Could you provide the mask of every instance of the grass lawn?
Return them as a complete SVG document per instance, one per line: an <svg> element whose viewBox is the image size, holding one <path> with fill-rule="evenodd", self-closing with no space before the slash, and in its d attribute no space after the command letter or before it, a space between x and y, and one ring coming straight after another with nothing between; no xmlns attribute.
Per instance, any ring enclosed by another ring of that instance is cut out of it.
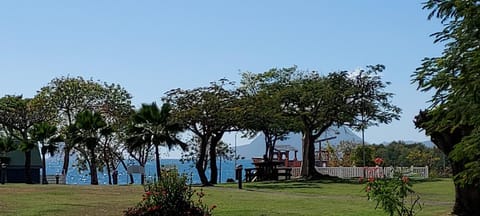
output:
<svg viewBox="0 0 480 216"><path fill-rule="evenodd" d="M237 189L237 184L224 184L214 187L202 188L206 194L204 201L209 205L217 205L213 215L354 215L358 216L365 215L384 215L382 211L374 209L375 203L367 201L363 189L364 185L323 181L316 182L256 183L246 183L243 190ZM133 186L89 186L67 185L40 185L6 184L0 186L0 215L122 215L123 210L135 205L142 197L143 187L137 185ZM454 197L454 189L452 181L447 179L416 183L414 187L421 195L424 206L423 211L418 215L448 215L453 205Z"/></svg>

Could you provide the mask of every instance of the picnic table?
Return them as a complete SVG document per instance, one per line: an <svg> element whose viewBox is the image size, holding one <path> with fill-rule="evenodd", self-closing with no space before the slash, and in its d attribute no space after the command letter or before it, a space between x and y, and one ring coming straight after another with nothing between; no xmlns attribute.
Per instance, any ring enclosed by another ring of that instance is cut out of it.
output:
<svg viewBox="0 0 480 216"><path fill-rule="evenodd" d="M256 161L252 163L255 165L255 168L246 168L245 171L245 178L247 182L255 181L274 180L279 180L279 176L283 176L285 180L286 179L290 179L291 173L291 168L287 167L279 167L279 166L284 164L284 162L282 161L267 161L261 160L263 161Z"/></svg>

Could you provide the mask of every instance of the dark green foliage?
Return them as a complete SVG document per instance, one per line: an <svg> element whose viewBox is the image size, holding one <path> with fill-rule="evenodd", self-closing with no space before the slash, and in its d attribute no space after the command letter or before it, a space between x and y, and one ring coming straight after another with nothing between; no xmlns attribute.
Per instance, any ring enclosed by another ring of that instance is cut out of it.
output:
<svg viewBox="0 0 480 216"><path fill-rule="evenodd" d="M52 110L46 105L45 101L40 98L23 98L23 96L14 96L8 95L0 98L0 124L3 128L5 133L19 142L18 148L25 153L25 183L32 183L30 168L31 164L31 150L36 147L36 142L31 139L30 131L35 124L49 120L53 118Z"/></svg>
<svg viewBox="0 0 480 216"><path fill-rule="evenodd" d="M75 144L75 149L79 152L82 159L86 161L90 172L91 182L92 185L98 185L97 167L98 169L97 158L98 156L96 152L99 145L100 140L102 136L108 135L107 132L111 131L100 114L96 112L92 112L88 110L77 113L75 120L75 124L70 126L69 129L68 136L71 137L72 144Z"/></svg>
<svg viewBox="0 0 480 216"><path fill-rule="evenodd" d="M203 204L202 199L205 195L202 190L196 192L187 181L188 181L187 175L179 175L178 171L172 169L171 171L162 173L162 176L158 182L152 183L145 185L145 193L143 196L143 200L137 204L138 205L125 211L125 216L168 216L172 215L185 216L206 216L211 215L215 205L210 208ZM195 202L195 197L198 200Z"/></svg>
<svg viewBox="0 0 480 216"><path fill-rule="evenodd" d="M132 121L128 133L127 145L131 153L150 149L150 145L155 148L155 156L156 162L157 178L161 177L159 146L163 145L170 149L174 146L178 144L184 149L187 147L182 143L177 141L176 135L182 131L183 129L181 125L173 121L171 113L171 105L167 103L162 105L161 109L159 109L155 102L151 104L142 104L141 108L133 114ZM137 154L135 157L140 159ZM143 167L144 164L140 163Z"/></svg>
<svg viewBox="0 0 480 216"><path fill-rule="evenodd" d="M241 86L239 87L240 99L239 106L242 108L237 112L239 113L238 128L246 132L247 137L252 138L256 136L259 132L264 134L265 138L265 150L264 154L268 160L273 160L275 146L277 141L285 139L288 133L294 129L293 125L294 121L291 117L284 114L283 112L281 92L286 86L290 76L296 71L296 67L278 69L274 68L263 73L257 74L246 72L242 74Z"/></svg>
<svg viewBox="0 0 480 216"><path fill-rule="evenodd" d="M363 129L369 126L381 123L389 123L393 120L399 118L400 109L392 104L390 100L393 94L385 92L385 88L390 83L382 81L379 74L384 70L384 65L377 65L373 66L367 66L366 70L362 70L357 74L352 74L346 71L333 72L324 77L315 71L309 72L298 71L295 67L290 70L285 71L287 82L284 84L280 94L283 111L284 114L293 118L295 122L295 131L303 133L302 147L303 153L302 176L308 178L316 176L314 143L321 136L324 131L333 126L339 126L346 125L358 129Z"/></svg>
<svg viewBox="0 0 480 216"><path fill-rule="evenodd" d="M368 199L376 202L376 208L382 208L385 212L391 216L397 215L400 216L412 216L417 214L422 209L422 205L420 202L420 196L413 190L411 181L407 176L403 176L401 173L395 172L391 178L382 177L378 178L372 177L368 179L365 190L366 190Z"/></svg>
<svg viewBox="0 0 480 216"><path fill-rule="evenodd" d="M427 110L420 112L415 121L417 127L425 130L426 134L432 137L432 141L449 157L451 163L456 185L456 200L453 211L457 215L480 215L480 193L478 189L480 185L480 117L478 113L480 106L480 25L480 0L430 0L424 3L424 8L431 11L429 18L439 18L444 26L443 30L433 34L435 43L445 45L441 56L423 59L421 67L417 68L413 76L413 82L418 83L418 89L422 91L430 91L434 93L431 101L431 105Z"/></svg>
<svg viewBox="0 0 480 216"><path fill-rule="evenodd" d="M46 173L46 154L49 153L52 157L58 149L58 143L64 140L57 133L57 127L47 122L39 122L41 123L35 124L31 132L33 140L41 144L40 148L42 157L42 167L43 165L42 174L42 184L48 184Z"/></svg>
<svg viewBox="0 0 480 216"><path fill-rule="evenodd" d="M165 101L173 106L172 111L174 118L180 122L195 138L193 139L198 147L195 147L198 151L196 167L202 184L207 185L216 184L218 179L217 156L217 147L223 136L227 132L235 130L235 125L238 118L235 111L238 110L237 101L238 97L234 90L228 89L234 84L226 79L222 79L217 82L212 82L210 86L197 88L189 90L178 89L174 89L166 93ZM207 156L210 160L210 180L206 177L204 166Z"/></svg>

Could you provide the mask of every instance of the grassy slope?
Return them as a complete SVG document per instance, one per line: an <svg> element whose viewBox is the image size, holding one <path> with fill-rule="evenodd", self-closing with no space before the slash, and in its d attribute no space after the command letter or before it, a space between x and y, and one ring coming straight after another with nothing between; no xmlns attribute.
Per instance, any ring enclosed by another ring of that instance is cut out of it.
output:
<svg viewBox="0 0 480 216"><path fill-rule="evenodd" d="M323 181L306 183L301 182L279 183L253 183L244 184L244 190L238 190L235 185L230 184L209 188L203 188L206 194L204 201L210 205L218 205L213 214L218 215L383 215L382 210L374 210L375 204L366 200L363 185L342 183L334 183ZM39 185L7 184L0 186L0 215L121 215L123 210L134 205L141 199L143 190L142 186L85 186L63 185ZM453 204L454 193L452 181L448 180L416 183L413 187L420 193L425 204L423 211L418 215L447 215Z"/></svg>

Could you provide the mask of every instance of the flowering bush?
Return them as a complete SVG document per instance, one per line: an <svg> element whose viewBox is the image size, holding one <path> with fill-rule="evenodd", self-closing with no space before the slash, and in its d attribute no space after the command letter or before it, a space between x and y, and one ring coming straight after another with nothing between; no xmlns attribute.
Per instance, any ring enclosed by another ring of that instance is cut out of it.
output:
<svg viewBox="0 0 480 216"><path fill-rule="evenodd" d="M187 181L187 176L183 175L179 175L177 171L173 170L168 172L163 172L161 178L158 182L152 183L145 185L145 193L143 194L143 198L136 206L125 211L125 216L160 216L167 215L190 216L207 216L212 215L212 210L217 207L214 205L209 208L207 205L202 202L202 199L205 195L203 191L195 191ZM195 197L197 198L195 203Z"/></svg>
<svg viewBox="0 0 480 216"><path fill-rule="evenodd" d="M391 216L395 215L404 216L412 216L422 209L422 205L420 202L420 197L412 188L412 183L408 177L399 172L394 172L391 178L386 178L385 176L379 177L370 176L366 185L365 191L369 200L376 201L376 208L380 207ZM384 159L378 158L374 160L376 164L382 164Z"/></svg>

